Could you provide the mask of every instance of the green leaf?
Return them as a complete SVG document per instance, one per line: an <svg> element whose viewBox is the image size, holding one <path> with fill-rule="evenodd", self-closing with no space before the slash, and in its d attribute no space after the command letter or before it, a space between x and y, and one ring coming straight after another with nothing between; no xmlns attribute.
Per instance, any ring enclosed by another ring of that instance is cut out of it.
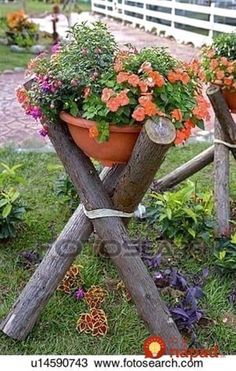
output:
<svg viewBox="0 0 236 371"><path fill-rule="evenodd" d="M8 203L8 200L4 199L3 199L1 200L0 201L0 208L4 206Z"/></svg>
<svg viewBox="0 0 236 371"><path fill-rule="evenodd" d="M192 209L185 207L184 210L189 217L193 219L196 224L197 224L197 219L196 215Z"/></svg>
<svg viewBox="0 0 236 371"><path fill-rule="evenodd" d="M11 212L12 208L12 205L8 203L4 208L2 212L2 216L3 218L7 218Z"/></svg>
<svg viewBox="0 0 236 371"><path fill-rule="evenodd" d="M167 208L166 211L167 216L170 221L172 217L172 210L169 208Z"/></svg>
<svg viewBox="0 0 236 371"><path fill-rule="evenodd" d="M77 102L71 102L70 105L70 114L75 117L78 115L79 111L78 107L76 103Z"/></svg>
<svg viewBox="0 0 236 371"><path fill-rule="evenodd" d="M196 230L195 232L192 228L188 228L187 230L190 235L194 238L196 237Z"/></svg>

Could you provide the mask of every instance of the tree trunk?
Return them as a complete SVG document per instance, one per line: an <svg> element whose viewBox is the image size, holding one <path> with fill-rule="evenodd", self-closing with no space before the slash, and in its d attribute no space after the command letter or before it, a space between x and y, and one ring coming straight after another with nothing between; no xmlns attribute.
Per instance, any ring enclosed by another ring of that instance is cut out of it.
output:
<svg viewBox="0 0 236 371"><path fill-rule="evenodd" d="M229 192L229 149L223 144L215 143L214 164L214 186L215 206L216 212L217 226L216 232L219 237L225 236L229 236L230 232L230 227L229 223L230 217ZM222 128L216 118L215 125L215 139L224 140L224 134Z"/></svg>
<svg viewBox="0 0 236 371"><path fill-rule="evenodd" d="M94 227L101 239L106 242L106 249L119 270L121 276L130 292L137 307L139 313L148 327L151 333L160 335L167 343L171 338L175 337L181 348L181 337L165 305L160 298L158 291L155 285L136 250L131 249L132 244L129 240L126 230L120 218L112 217L92 220ZM87 157L69 138L68 133L63 124L59 124L49 126L49 135L59 156L78 191L82 202L87 210L91 210L105 208L112 209L114 207L91 162ZM29 306L29 301L27 302L26 298L34 303L35 298L32 291L32 296L27 295L28 288L18 301L1 327L6 334L16 339L20 339L24 338L33 326L42 308L38 311L36 306L37 315L33 316L28 313L26 317L24 314ZM47 295L44 287L41 287L41 296ZM49 267L45 274L53 274ZM142 168L143 174L145 178L145 169ZM63 264L61 268L65 271ZM37 270L34 275L37 277ZM141 151L146 151L143 147ZM91 228L87 233L91 233ZM74 246L71 250L75 251ZM53 276L57 278L58 274ZM150 146L154 142L150 142ZM49 290L46 286L46 291ZM23 300L25 305L22 305Z"/></svg>
<svg viewBox="0 0 236 371"><path fill-rule="evenodd" d="M212 146L207 149L196 156L190 160L162 178L158 180L154 180L151 187L153 191L158 192L162 192L167 190L177 185L188 178L196 173L211 163L214 159L214 146Z"/></svg>

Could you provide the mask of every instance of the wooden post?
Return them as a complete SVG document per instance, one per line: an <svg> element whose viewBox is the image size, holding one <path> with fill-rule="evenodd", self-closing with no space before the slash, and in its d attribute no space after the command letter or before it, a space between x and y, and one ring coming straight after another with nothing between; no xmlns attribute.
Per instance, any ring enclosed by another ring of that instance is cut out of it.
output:
<svg viewBox="0 0 236 371"><path fill-rule="evenodd" d="M158 180L154 180L152 184L151 189L156 192L163 192L177 185L188 178L208 165L213 162L214 158L214 146L212 146L207 149L196 156L190 160L162 178Z"/></svg>
<svg viewBox="0 0 236 371"><path fill-rule="evenodd" d="M229 149L223 144L215 143L214 162L214 187L215 205L217 224L216 228L216 232L219 237L225 236L229 236L230 232L230 227L229 223L230 217L229 191ZM215 125L215 139L224 140L224 134L220 124L216 118Z"/></svg>
<svg viewBox="0 0 236 371"><path fill-rule="evenodd" d="M157 288L152 280L138 254L131 254L131 245L124 226L120 218L112 218L93 219L93 224L100 238L106 242L106 249L119 270L121 276L132 295L133 299L137 306L138 312L146 323L151 333L161 335L166 342L171 338L175 337L180 348L182 343L181 337L166 307L160 298ZM82 201L87 210L91 210L103 208L114 208L91 162L86 156L71 140L64 125L59 123L58 124L49 126L49 135L59 156L76 187L80 195ZM21 302L16 303L11 312L1 326L3 332L12 337L17 339L21 339L25 337L33 326L42 308L41 306L38 311L35 305L33 309L38 313L32 317L28 314L24 314L30 305L32 309L31 303L38 297L33 296L29 305L28 287L23 296L21 294ZM173 130L165 144L169 146L174 139L175 134ZM41 295L45 296L45 288L41 287ZM48 270L44 273L49 275L52 273L49 266ZM149 139L149 145L151 146L155 144ZM143 175L145 178L145 169L141 168L140 171L144 171ZM40 285L35 279L34 283ZM111 230L113 239L111 242ZM21 305L24 300L25 305ZM37 270L35 274L37 279ZM119 249L117 252L117 245Z"/></svg>
<svg viewBox="0 0 236 371"><path fill-rule="evenodd" d="M217 118L222 129L222 133L220 134L222 138L222 140L232 144L236 144L236 125L231 114L223 96L219 87L211 85L207 90L207 94L210 100ZM236 160L236 148L230 148L231 152Z"/></svg>

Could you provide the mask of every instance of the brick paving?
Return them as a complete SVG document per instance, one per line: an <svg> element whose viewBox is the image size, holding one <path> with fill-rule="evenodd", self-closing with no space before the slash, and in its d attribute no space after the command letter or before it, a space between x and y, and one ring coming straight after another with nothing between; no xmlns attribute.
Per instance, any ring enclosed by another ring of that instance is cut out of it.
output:
<svg viewBox="0 0 236 371"><path fill-rule="evenodd" d="M48 146L48 141L38 135L39 125L31 118L26 116L17 102L15 98L15 88L24 81L24 72L0 73L0 146L8 145L11 144L17 147L30 148L44 148ZM197 56L199 52L198 50L188 45L181 45L176 43L175 41L152 35L141 30L129 26L125 26L112 20L104 20L120 45L130 43L139 48L146 46L163 46L169 48L172 54L184 60L188 61ZM208 130L212 130L212 120L207 125Z"/></svg>

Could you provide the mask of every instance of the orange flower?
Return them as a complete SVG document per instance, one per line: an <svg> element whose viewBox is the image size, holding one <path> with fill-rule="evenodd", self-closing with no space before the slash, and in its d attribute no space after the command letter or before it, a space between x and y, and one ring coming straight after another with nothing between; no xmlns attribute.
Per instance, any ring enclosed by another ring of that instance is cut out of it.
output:
<svg viewBox="0 0 236 371"><path fill-rule="evenodd" d="M213 58L215 55L215 53L213 49L209 49L211 50L208 50L206 54L208 58Z"/></svg>
<svg viewBox="0 0 236 371"><path fill-rule="evenodd" d="M178 76L172 69L171 72L170 70L167 77L168 79L171 83L174 83L178 81Z"/></svg>
<svg viewBox="0 0 236 371"><path fill-rule="evenodd" d="M132 115L132 118L136 120L138 122L140 122L144 120L145 118L145 111L143 107L139 106L134 110L134 111Z"/></svg>
<svg viewBox="0 0 236 371"><path fill-rule="evenodd" d="M117 83L123 83L127 81L128 81L130 74L127 72L119 72L119 74L117 76Z"/></svg>
<svg viewBox="0 0 236 371"><path fill-rule="evenodd" d="M156 104L150 101L145 105L144 109L145 111L145 113L146 115L151 117L156 115L158 114L158 110Z"/></svg>
<svg viewBox="0 0 236 371"><path fill-rule="evenodd" d="M223 79L225 75L224 71L220 70L216 72L216 78L219 80Z"/></svg>
<svg viewBox="0 0 236 371"><path fill-rule="evenodd" d="M90 87L85 87L84 90L84 98L86 98L90 95L91 89Z"/></svg>
<svg viewBox="0 0 236 371"><path fill-rule="evenodd" d="M114 92L113 90L108 88L104 88L102 92L102 95L101 100L106 103L112 96L113 94L114 96Z"/></svg>
<svg viewBox="0 0 236 371"><path fill-rule="evenodd" d="M227 58L225 57L221 57L220 59L220 63L225 66L228 66L229 62Z"/></svg>
<svg viewBox="0 0 236 371"><path fill-rule="evenodd" d="M209 110L210 106L209 102L208 102L201 96L197 96L196 98L197 106L193 109L193 113L198 119L209 120L210 118Z"/></svg>
<svg viewBox="0 0 236 371"><path fill-rule="evenodd" d="M176 137L174 143L177 145L183 144L183 143L185 140L185 135L184 131L180 130L177 130L176 135Z"/></svg>
<svg viewBox="0 0 236 371"><path fill-rule="evenodd" d="M20 104L27 103L28 103L29 100L28 97L26 89L23 87L19 87L16 91L16 95L17 99Z"/></svg>
<svg viewBox="0 0 236 371"><path fill-rule="evenodd" d="M183 72L181 76L180 75L180 79L184 85L187 85L189 83L190 79L190 78L187 72Z"/></svg>
<svg viewBox="0 0 236 371"><path fill-rule="evenodd" d="M131 86L136 87L138 86L140 81L138 75L134 74L131 74L128 79L128 82Z"/></svg>
<svg viewBox="0 0 236 371"><path fill-rule="evenodd" d="M152 71L152 66L150 62L144 62L141 66L139 72L146 72L148 73Z"/></svg>
<svg viewBox="0 0 236 371"><path fill-rule="evenodd" d="M141 80L139 82L139 87L142 93L146 93L148 90L148 86L146 82Z"/></svg>
<svg viewBox="0 0 236 371"><path fill-rule="evenodd" d="M176 120L177 121L182 121L183 117L182 113L180 109L174 109L171 113L172 119Z"/></svg>
<svg viewBox="0 0 236 371"><path fill-rule="evenodd" d="M217 59L212 59L210 63L210 67L214 70L218 67L219 63L218 63Z"/></svg>
<svg viewBox="0 0 236 371"><path fill-rule="evenodd" d="M194 128L195 126L195 125L190 119L188 120L184 123L185 128Z"/></svg>
<svg viewBox="0 0 236 371"><path fill-rule="evenodd" d="M95 139L99 136L99 132L97 126L95 125L89 128L89 137Z"/></svg>
<svg viewBox="0 0 236 371"><path fill-rule="evenodd" d="M234 71L235 70L236 70L236 67L235 69L236 66L234 68L233 64L232 66L227 67L226 71L229 73L233 73Z"/></svg>
<svg viewBox="0 0 236 371"><path fill-rule="evenodd" d="M124 106L129 104L129 97L127 95L127 91L125 90L123 91L121 91L117 96L117 98L119 102L120 106Z"/></svg>
<svg viewBox="0 0 236 371"><path fill-rule="evenodd" d="M151 71L149 74L149 75L152 79L154 83L157 87L162 87L165 83L165 81L162 75L157 71Z"/></svg>
<svg viewBox="0 0 236 371"><path fill-rule="evenodd" d="M108 109L112 112L116 112L120 107L120 103L118 98L117 100L117 97L113 97L115 98L111 98L107 101L106 105Z"/></svg>
<svg viewBox="0 0 236 371"><path fill-rule="evenodd" d="M144 107L145 107L146 104L152 100L152 96L151 94L149 95L141 96L138 101L139 101L140 105Z"/></svg>
<svg viewBox="0 0 236 371"><path fill-rule="evenodd" d="M123 67L123 63L122 63L121 59L117 58L114 65L114 69L117 73L122 71Z"/></svg>

